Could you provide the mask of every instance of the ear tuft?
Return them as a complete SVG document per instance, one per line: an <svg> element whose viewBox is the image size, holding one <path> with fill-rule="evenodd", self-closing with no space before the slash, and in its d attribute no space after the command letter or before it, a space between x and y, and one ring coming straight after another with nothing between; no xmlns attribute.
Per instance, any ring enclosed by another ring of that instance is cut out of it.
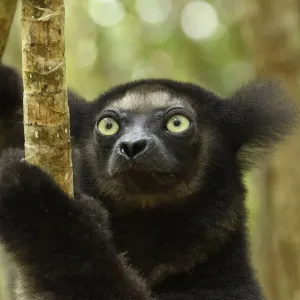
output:
<svg viewBox="0 0 300 300"><path fill-rule="evenodd" d="M299 121L299 114L295 106L284 91L275 82L267 81L255 81L245 85L240 88L228 99L223 103L221 128L225 129L225 133L231 144L233 150L236 154L242 169L246 170L258 163L263 158L297 126Z"/></svg>
<svg viewBox="0 0 300 300"><path fill-rule="evenodd" d="M8 119L12 118L17 115L22 108L23 102L23 86L22 79L18 72L11 67L7 66L3 64L0 64L0 117Z"/></svg>

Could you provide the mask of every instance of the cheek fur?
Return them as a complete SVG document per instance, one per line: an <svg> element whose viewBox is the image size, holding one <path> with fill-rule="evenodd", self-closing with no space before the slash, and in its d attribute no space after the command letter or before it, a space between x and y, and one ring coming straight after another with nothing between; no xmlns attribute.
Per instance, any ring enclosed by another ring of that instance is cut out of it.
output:
<svg viewBox="0 0 300 300"><path fill-rule="evenodd" d="M173 155L172 156L183 165L188 164L193 161L197 158L201 149L200 148L198 144L198 139L197 141L193 141L189 139L178 139L172 138L174 139L169 139L164 143L166 148L166 152Z"/></svg>

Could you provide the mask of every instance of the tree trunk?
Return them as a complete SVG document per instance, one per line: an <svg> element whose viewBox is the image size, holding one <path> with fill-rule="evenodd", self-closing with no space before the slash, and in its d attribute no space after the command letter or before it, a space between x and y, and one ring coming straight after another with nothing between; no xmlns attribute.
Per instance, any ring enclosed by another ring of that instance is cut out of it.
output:
<svg viewBox="0 0 300 300"><path fill-rule="evenodd" d="M266 164L264 194L261 201L254 239L254 262L258 271L258 276L264 288L267 298L271 300L300 300L300 294L300 166L299 162L300 144L300 134L299 129L278 151L273 159ZM300 19L298 1L294 0L247 0L247 18L245 24L245 39L253 59L258 77L278 78L290 94L294 100L300 98L300 54L299 31Z"/></svg>
<svg viewBox="0 0 300 300"><path fill-rule="evenodd" d="M67 96L65 62L64 22L65 17L64 4L63 0L22 0L22 20L21 20L23 72L24 94L23 102L24 108L25 157L27 161L40 167L51 175L59 186L69 195L73 197L73 178L71 154L69 115Z"/></svg>
<svg viewBox="0 0 300 300"><path fill-rule="evenodd" d="M10 30L11 25L13 20L17 4L17 0L1 0L0 3L0 59L2 58L4 50L5 50L6 42L8 38Z"/></svg>

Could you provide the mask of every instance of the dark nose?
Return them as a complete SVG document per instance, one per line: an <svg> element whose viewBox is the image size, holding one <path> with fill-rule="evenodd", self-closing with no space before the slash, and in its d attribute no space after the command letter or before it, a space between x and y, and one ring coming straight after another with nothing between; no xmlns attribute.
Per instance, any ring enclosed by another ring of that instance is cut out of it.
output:
<svg viewBox="0 0 300 300"><path fill-rule="evenodd" d="M132 159L136 156L141 153L146 149L147 145L147 140L143 139L138 139L140 140L130 141L125 141L120 144L120 150L127 158Z"/></svg>

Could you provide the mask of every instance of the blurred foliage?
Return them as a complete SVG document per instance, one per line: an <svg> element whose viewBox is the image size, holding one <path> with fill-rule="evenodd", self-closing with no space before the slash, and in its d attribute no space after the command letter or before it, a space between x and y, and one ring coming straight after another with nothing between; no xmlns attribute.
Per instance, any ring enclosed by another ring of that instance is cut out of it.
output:
<svg viewBox="0 0 300 300"><path fill-rule="evenodd" d="M131 80L148 77L166 77L178 80L195 82L218 93L223 96L227 95L242 82L249 80L254 76L254 71L246 51L240 28L244 13L243 1L237 0L214 0L210 1L196 0L94 0L65 0L66 12L66 45L67 79L69 86L88 99L93 99L102 91L110 86ZM20 10L19 6L11 31L9 41L3 58L4 62L15 67L21 71ZM251 192L248 203L250 214L249 223L251 232L252 216L255 212L257 207L255 193ZM245 182L251 185L248 177Z"/></svg>
<svg viewBox="0 0 300 300"><path fill-rule="evenodd" d="M240 21L243 16L243 8L239 0L221 1L183 0L179 1L171 0L128 0L124 1L112 0L66 0L66 44L67 74L69 85L89 99L96 97L99 92L108 87L126 81L146 77L171 77L179 80L196 82L221 94L227 94L241 81L247 80L253 76L253 70L246 53L240 31ZM20 11L18 10L4 57L4 61L20 69L21 65L20 20Z"/></svg>

